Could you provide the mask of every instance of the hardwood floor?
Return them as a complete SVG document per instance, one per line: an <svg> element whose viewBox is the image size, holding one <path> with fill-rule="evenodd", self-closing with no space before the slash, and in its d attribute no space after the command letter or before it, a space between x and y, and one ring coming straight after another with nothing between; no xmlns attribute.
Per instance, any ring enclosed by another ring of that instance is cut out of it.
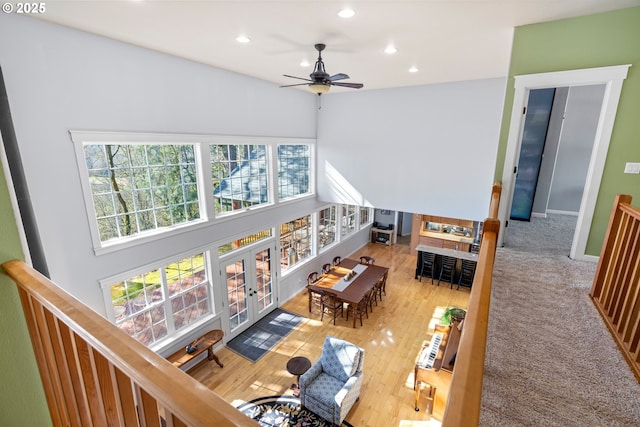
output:
<svg viewBox="0 0 640 427"><path fill-rule="evenodd" d="M288 358L295 356L307 356L313 363L319 358L325 335L335 335L365 348L364 371L365 375L360 398L346 418L354 427L374 427L439 425L437 422L426 423L426 392L421 393L418 412L414 411L413 374L415 359L423 341L430 338L440 313L448 306L468 307L469 288L451 289L445 281L438 287L426 278L420 282L414 278L416 257L409 255L408 243L389 246L370 244L348 257L356 259L363 254L376 258L376 263L390 268L386 289L387 294L369 316L363 320L364 326L352 327L351 319L339 318L335 327L329 315L321 323L319 312L308 313L307 292L303 291L291 300L283 304L282 308L308 317L303 323L255 364L225 348L216 351L225 368L205 360L188 373L233 405L258 397L293 393L289 386L296 380L285 369ZM433 419L441 419L444 407L442 398L448 390L438 390Z"/></svg>

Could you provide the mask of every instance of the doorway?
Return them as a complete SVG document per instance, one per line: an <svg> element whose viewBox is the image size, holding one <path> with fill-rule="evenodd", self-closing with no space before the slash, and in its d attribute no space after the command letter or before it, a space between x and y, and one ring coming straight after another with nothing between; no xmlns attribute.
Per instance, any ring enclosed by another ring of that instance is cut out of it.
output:
<svg viewBox="0 0 640 427"><path fill-rule="evenodd" d="M580 204L575 232L570 253L571 259L592 260L585 252L587 242L603 171L623 82L627 75L630 65L616 66L515 76L515 89L502 179L503 195L499 210L500 230L497 244L504 245L515 184L516 165L520 154L524 120L523 112L527 103L530 91L535 89L598 84L605 84L605 89L601 111L599 116L594 144L591 152L586 180Z"/></svg>
<svg viewBox="0 0 640 427"><path fill-rule="evenodd" d="M227 258L221 260L221 278L227 293L227 313L229 324L229 333L230 339L240 334L275 308L275 286L273 282L275 264L272 259L276 252L274 246L271 244L258 246L240 253L234 252Z"/></svg>

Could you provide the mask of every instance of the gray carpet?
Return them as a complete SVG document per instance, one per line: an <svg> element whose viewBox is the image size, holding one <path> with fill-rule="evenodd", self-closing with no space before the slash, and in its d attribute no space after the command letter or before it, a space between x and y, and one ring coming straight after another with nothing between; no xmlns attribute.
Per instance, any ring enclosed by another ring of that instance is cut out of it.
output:
<svg viewBox="0 0 640 427"><path fill-rule="evenodd" d="M497 250L488 333L480 426L640 426L640 387L588 296L596 267L595 263L574 261L568 258L576 217L552 215L545 219L533 218L531 222L510 221L505 246Z"/></svg>

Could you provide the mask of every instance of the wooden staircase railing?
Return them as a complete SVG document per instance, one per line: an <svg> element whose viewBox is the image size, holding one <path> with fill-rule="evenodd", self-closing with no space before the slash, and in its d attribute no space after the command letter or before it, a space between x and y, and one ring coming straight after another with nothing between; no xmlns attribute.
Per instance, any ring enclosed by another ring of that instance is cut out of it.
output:
<svg viewBox="0 0 640 427"><path fill-rule="evenodd" d="M471 290L468 307L457 355L442 423L442 427L473 427L479 424L488 321L493 271L497 241L500 225L497 218L501 192L501 184L497 183L493 186L488 218L484 221L481 245L474 279Z"/></svg>
<svg viewBox="0 0 640 427"><path fill-rule="evenodd" d="M614 202L591 291L590 296L626 360L637 379L640 383L640 209L631 206L631 195L617 195Z"/></svg>
<svg viewBox="0 0 640 427"><path fill-rule="evenodd" d="M237 426L259 426L256 422L245 416L213 392L125 333L21 261L15 260L1 264L5 271L17 284L53 424L57 426L124 426L128 427ZM501 187L499 183L493 187L488 218L484 222L481 248L453 376L442 425L446 427L477 427L479 420L492 275L499 227L497 216Z"/></svg>
<svg viewBox="0 0 640 427"><path fill-rule="evenodd" d="M20 260L12 260L1 265L17 285L52 420L54 426L124 426L128 427L237 426L259 426L256 422L247 417L203 385L122 331Z"/></svg>

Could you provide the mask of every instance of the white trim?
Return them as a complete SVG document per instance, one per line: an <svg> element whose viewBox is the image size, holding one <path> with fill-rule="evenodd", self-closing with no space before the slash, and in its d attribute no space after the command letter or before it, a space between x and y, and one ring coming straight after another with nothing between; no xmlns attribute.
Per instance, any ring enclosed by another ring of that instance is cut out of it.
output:
<svg viewBox="0 0 640 427"><path fill-rule="evenodd" d="M151 144L155 143L188 144L204 143L209 144L239 144L246 145L283 144L288 145L303 144L307 144L311 145L315 144L315 139L309 138L283 137L243 136L216 135L210 134L164 133L126 132L98 131L86 131L70 130L69 132L74 142L79 141L91 143L104 143Z"/></svg>
<svg viewBox="0 0 640 427"><path fill-rule="evenodd" d="M521 142L521 134L524 123L523 109L527 105L528 93L533 89L555 87L605 84L606 88L599 119L590 163L570 255L574 259L587 260L593 258L585 254L586 245L594 212L607 154L623 81L626 77L631 64L623 65L515 76L515 88L502 178L503 192L499 213L501 228L498 239L498 245L504 245L505 227L511 208L515 179L513 171L517 164Z"/></svg>
<svg viewBox="0 0 640 427"><path fill-rule="evenodd" d="M539 218L547 218L547 213L543 213L533 212L531 214L532 217Z"/></svg>
<svg viewBox="0 0 640 427"><path fill-rule="evenodd" d="M103 290L107 290L113 284L129 279L138 275L143 275L153 270L162 268L169 264L177 262L187 257L192 257L198 254L205 253L213 249L209 243L208 245L174 254L157 261L137 266L137 267L108 276L98 280L99 287ZM108 301L111 305L111 300L109 297Z"/></svg>
<svg viewBox="0 0 640 427"><path fill-rule="evenodd" d="M555 210L549 209L548 208L547 213L552 214L562 215L571 216L576 216L576 218L579 214L579 212L571 211Z"/></svg>
<svg viewBox="0 0 640 427"><path fill-rule="evenodd" d="M585 254L581 259L582 261L586 261L596 263L598 263L600 258L599 256Z"/></svg>

